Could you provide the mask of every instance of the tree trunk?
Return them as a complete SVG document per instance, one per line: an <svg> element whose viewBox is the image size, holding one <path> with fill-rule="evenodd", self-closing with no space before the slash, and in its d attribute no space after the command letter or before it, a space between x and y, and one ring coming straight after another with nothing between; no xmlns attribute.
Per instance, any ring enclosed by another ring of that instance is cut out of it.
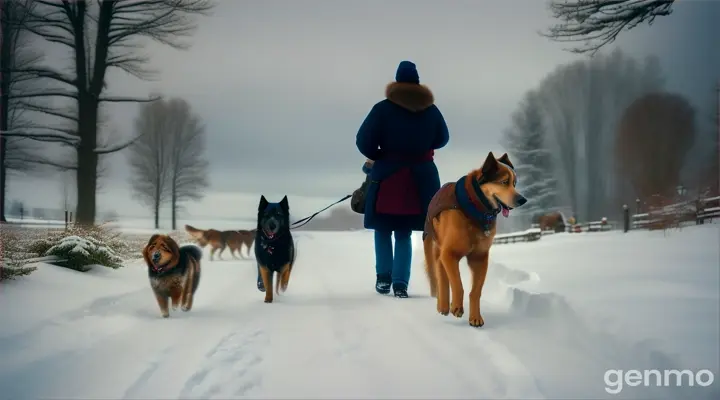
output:
<svg viewBox="0 0 720 400"><path fill-rule="evenodd" d="M97 182L98 154L94 152L97 144L96 134L98 107L97 101L93 99L86 93L80 93L79 121L78 128L81 141L77 149L77 172L76 176L77 194L76 223L82 226L91 226L95 223L96 209L96 194Z"/></svg>
<svg viewBox="0 0 720 400"><path fill-rule="evenodd" d="M154 227L155 229L159 229L159 218L160 204L159 199L160 198L156 197L154 207Z"/></svg>
<svg viewBox="0 0 720 400"><path fill-rule="evenodd" d="M9 98L10 76L11 48L12 42L9 38L10 28L0 26L0 44L1 42L0 54L0 131L7 131L9 126ZM6 222L5 210L6 188L6 166L7 138L0 134L0 222ZM7 12L6 7L10 7L9 3L0 0L0 17L4 18Z"/></svg>
<svg viewBox="0 0 720 400"><path fill-rule="evenodd" d="M5 202L7 190L6 189L6 155L7 137L0 137L0 222L6 222L5 209ZM5 128L0 127L0 130L5 130Z"/></svg>
<svg viewBox="0 0 720 400"><path fill-rule="evenodd" d="M174 179L172 184L171 205L171 210L172 230L176 230L176 215L177 203L176 184Z"/></svg>

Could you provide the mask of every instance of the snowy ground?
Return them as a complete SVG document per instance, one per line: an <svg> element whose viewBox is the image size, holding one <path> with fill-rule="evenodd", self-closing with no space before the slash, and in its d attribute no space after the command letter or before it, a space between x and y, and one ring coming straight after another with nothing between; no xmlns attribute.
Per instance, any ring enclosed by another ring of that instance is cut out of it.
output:
<svg viewBox="0 0 720 400"><path fill-rule="evenodd" d="M467 326L467 320L437 315L422 270L421 248L416 248L410 300L375 295L371 233L297 233L299 258L287 293L268 306L255 288L255 261L204 261L204 273L192 312L174 312L169 319L161 319L142 265L132 264L121 270L98 270L84 274L43 264L33 275L0 285L0 399L39 398L468 398L692 398L720 398L720 381L708 387L658 387L630 386L624 383L617 395L606 392L619 387L604 381L605 370L710 370L720 379L719 257L720 225L706 225L669 233L654 232L563 234L546 236L537 242L494 246L482 304L486 325L478 330Z"/></svg>

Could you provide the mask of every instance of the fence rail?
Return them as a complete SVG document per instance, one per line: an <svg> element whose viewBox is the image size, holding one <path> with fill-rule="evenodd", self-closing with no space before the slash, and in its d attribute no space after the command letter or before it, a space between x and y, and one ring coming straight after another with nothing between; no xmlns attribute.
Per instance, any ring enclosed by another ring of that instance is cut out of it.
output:
<svg viewBox="0 0 720 400"><path fill-rule="evenodd" d="M720 219L720 196L685 201L660 207L652 208L646 212L637 213L628 218L629 225L625 230L634 229L661 229L671 226L676 226L682 223L693 222L697 224L703 224L706 222L711 222L715 219ZM625 212L628 212L625 207Z"/></svg>
<svg viewBox="0 0 720 400"><path fill-rule="evenodd" d="M493 243L497 244L501 244L521 242L527 242L536 241L540 239L542 235L541 229L537 228L530 228L529 230L505 234L497 234L494 238Z"/></svg>

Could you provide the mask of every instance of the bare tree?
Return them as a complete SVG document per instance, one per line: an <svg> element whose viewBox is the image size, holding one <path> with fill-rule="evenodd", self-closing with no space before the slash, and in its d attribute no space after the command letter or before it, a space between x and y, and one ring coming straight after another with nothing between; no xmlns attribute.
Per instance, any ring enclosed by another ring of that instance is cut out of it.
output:
<svg viewBox="0 0 720 400"><path fill-rule="evenodd" d="M175 124L171 142L169 179L171 196L171 218L173 231L177 228L177 212L184 201L197 201L204 197L203 190L209 186L208 177L208 162L205 158L205 130L200 117L193 113L188 102L182 99L171 99L168 105L170 117Z"/></svg>
<svg viewBox="0 0 720 400"><path fill-rule="evenodd" d="M541 101L537 93L530 90L511 117L511 124L504 134L505 146L508 150L512 159L519 177L518 187L529 200L528 205L519 210L522 214L533 215L551 210L557 206L557 181L553 165L553 158L546 142L547 136Z"/></svg>
<svg viewBox="0 0 720 400"><path fill-rule="evenodd" d="M653 90L660 90L664 84L657 60L651 57L641 64L617 50L612 53L560 66L541 82L536 91L541 99L543 119L547 127L547 144L553 159L558 192L558 206L569 206L580 220L592 220L611 215L617 210L618 188L626 183L623 176L615 175L613 152L616 135L616 126L627 106L639 97Z"/></svg>
<svg viewBox="0 0 720 400"><path fill-rule="evenodd" d="M14 136L12 132L36 125L39 119L35 112L47 109L35 98L23 101L16 98L16 95L32 91L43 85L42 79L32 72L43 56L32 49L32 41L26 27L36 0L0 1L0 206L0 222L5 222L5 205L7 178L10 173L26 174L32 172L40 172L38 167L42 165L53 165L43 154L43 147L28 138ZM45 141L43 137L34 137L30 139Z"/></svg>
<svg viewBox="0 0 720 400"><path fill-rule="evenodd" d="M169 163L170 159L169 155L172 136L172 122L169 115L167 103L163 100L159 100L152 103L141 105L139 114L135 121L135 130L140 138L129 147L128 160L132 174L130 181L131 187L136 198L141 201L153 207L155 229L159 229L159 215L161 205L166 202L169 190L168 179Z"/></svg>
<svg viewBox="0 0 720 400"><path fill-rule="evenodd" d="M602 47L613 42L622 31L627 31L643 23L651 24L657 16L666 16L672 14L672 7L675 0L551 0L549 6L552 16L562 22L551 27L543 35L557 42L583 42L583 44L566 50L576 53L589 53L593 55Z"/></svg>
<svg viewBox="0 0 720 400"><path fill-rule="evenodd" d="M200 200L203 196L202 190L208 186L208 163L205 159L205 131L199 116L194 114L188 102L182 99L173 98L168 100L161 100L141 106L139 115L136 121L136 130L141 138L130 147L129 162L133 173L131 184L136 197L154 207L155 227L159 229L159 212L161 205L169 201L171 208L172 229L176 230L177 212L183 202L190 200Z"/></svg>
<svg viewBox="0 0 720 400"><path fill-rule="evenodd" d="M637 194L646 199L655 194L662 196L673 195L680 178L680 174L687 153L693 145L696 133L695 110L685 98L677 94L663 93L652 93L638 99L628 107L621 120L617 131L616 152L617 165L620 172L629 176Z"/></svg>
<svg viewBox="0 0 720 400"><path fill-rule="evenodd" d="M71 74L54 65L37 69L35 73L62 85L64 89L24 94L24 98L49 95L74 100L77 110L76 126L66 135L52 135L55 139L71 144L76 147L77 223L90 226L95 221L99 156L119 151L127 147L137 138L107 146L100 146L98 139L99 108L102 103L151 101L155 99L106 95L106 77L108 69L117 68L142 79L152 79L153 72L145 67L149 57L142 53L140 39L144 37L182 50L189 46L179 40L192 34L195 27L193 15L206 14L212 7L211 0L98 0L93 2L63 0L55 2L37 0L41 5L34 13L29 29L47 41L66 47L74 56ZM36 132L24 132L29 136L37 136Z"/></svg>

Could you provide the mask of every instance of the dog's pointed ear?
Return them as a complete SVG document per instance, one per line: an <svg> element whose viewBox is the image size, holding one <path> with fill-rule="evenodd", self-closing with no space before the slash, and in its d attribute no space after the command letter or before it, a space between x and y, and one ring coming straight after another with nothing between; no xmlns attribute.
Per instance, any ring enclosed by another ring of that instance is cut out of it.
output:
<svg viewBox="0 0 720 400"><path fill-rule="evenodd" d="M289 204L287 196L284 196L280 203L281 207L285 210L289 210Z"/></svg>
<svg viewBox="0 0 720 400"><path fill-rule="evenodd" d="M492 152L489 153L482 167L482 172L483 176L490 179L496 175L498 171L498 162L495 158Z"/></svg>
<svg viewBox="0 0 720 400"><path fill-rule="evenodd" d="M505 153L497 160L500 162L507 165L512 168L514 169L514 167L509 158L508 154L506 153Z"/></svg>
<svg viewBox="0 0 720 400"><path fill-rule="evenodd" d="M265 195L261 195L261 196L258 209L260 211L264 211L268 205L269 203L265 197L263 196Z"/></svg>

